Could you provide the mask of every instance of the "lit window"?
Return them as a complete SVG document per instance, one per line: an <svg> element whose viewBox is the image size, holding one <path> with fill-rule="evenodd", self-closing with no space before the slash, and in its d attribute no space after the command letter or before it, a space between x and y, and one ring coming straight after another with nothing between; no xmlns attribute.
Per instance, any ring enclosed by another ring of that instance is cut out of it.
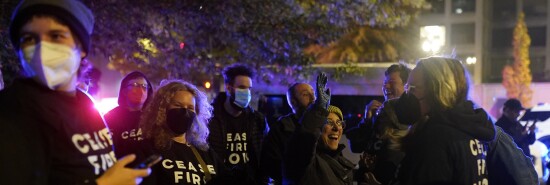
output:
<svg viewBox="0 0 550 185"><path fill-rule="evenodd" d="M423 50L427 52L437 53L445 44L445 27L443 26L433 25L435 26L425 26L421 27L420 32L420 38L422 45L421 45Z"/></svg>
<svg viewBox="0 0 550 185"><path fill-rule="evenodd" d="M476 0L452 0L452 10L454 14L470 13L474 13L476 9Z"/></svg>

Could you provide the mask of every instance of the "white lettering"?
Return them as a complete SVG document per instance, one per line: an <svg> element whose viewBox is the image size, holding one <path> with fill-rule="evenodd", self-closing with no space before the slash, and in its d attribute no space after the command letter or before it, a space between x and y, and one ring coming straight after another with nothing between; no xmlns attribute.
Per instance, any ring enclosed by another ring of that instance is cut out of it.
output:
<svg viewBox="0 0 550 185"><path fill-rule="evenodd" d="M189 171L190 170L194 170L192 171L197 172L196 168L194 166L190 161L188 164Z"/></svg>
<svg viewBox="0 0 550 185"><path fill-rule="evenodd" d="M94 143L94 142L91 138L89 134L84 134L85 139L87 140L90 145L92 149L93 150L95 151L100 149L98 145Z"/></svg>
<svg viewBox="0 0 550 185"><path fill-rule="evenodd" d="M196 174L192 174L193 182L193 184L200 184L200 176Z"/></svg>
<svg viewBox="0 0 550 185"><path fill-rule="evenodd" d="M94 172L97 176L100 172L100 166L98 162L98 156L94 155L90 156L88 156L88 160L90 163L91 164L94 166Z"/></svg>
<svg viewBox="0 0 550 185"><path fill-rule="evenodd" d="M100 140L98 133L95 132L93 133L95 141L100 148L103 149L106 147L106 145L105 147L102 143L104 142L100 142L103 140Z"/></svg>
<svg viewBox="0 0 550 185"><path fill-rule="evenodd" d="M80 146L79 141L84 141L84 137L83 136L79 134L76 134L72 136L72 139L73 143L76 147L81 153L85 154L89 152L89 146L87 145L81 145Z"/></svg>
<svg viewBox="0 0 550 185"><path fill-rule="evenodd" d="M227 133L227 141L231 142L232 140L232 134L231 133Z"/></svg>
<svg viewBox="0 0 550 185"><path fill-rule="evenodd" d="M246 141L246 133L242 133L242 140L245 141Z"/></svg>
<svg viewBox="0 0 550 185"><path fill-rule="evenodd" d="M107 141L109 146L112 146L113 145L112 140L112 135L110 134L108 129L106 128L105 128L100 131L99 132L100 134L104 136L105 140Z"/></svg>
<svg viewBox="0 0 550 185"><path fill-rule="evenodd" d="M231 164L235 164L239 163L240 159L240 156L236 153L232 153L231 155L230 153L229 160Z"/></svg>
<svg viewBox="0 0 550 185"><path fill-rule="evenodd" d="M186 169L184 165L183 161L176 161L177 167L180 169Z"/></svg>
<svg viewBox="0 0 550 185"><path fill-rule="evenodd" d="M215 169L214 171L214 166L212 165L207 165L208 171L212 174L216 174Z"/></svg>
<svg viewBox="0 0 550 185"><path fill-rule="evenodd" d="M245 162L246 164L249 160L247 153L242 153L243 157L244 164Z"/></svg>
<svg viewBox="0 0 550 185"><path fill-rule="evenodd" d="M122 132L121 136L123 139L127 139L128 137L128 131L123 131L125 132Z"/></svg>
<svg viewBox="0 0 550 185"><path fill-rule="evenodd" d="M235 136L234 141L241 141L241 136L240 138L239 133L236 133Z"/></svg>
<svg viewBox="0 0 550 185"><path fill-rule="evenodd" d="M173 167L173 165L172 164L168 164L168 163L172 163L173 162L169 159L164 159L166 160L163 160L162 164L165 169L172 169Z"/></svg>
<svg viewBox="0 0 550 185"><path fill-rule="evenodd" d="M175 178L175 182L176 184L178 183L180 182L178 181L183 179L183 172L179 171L175 171L174 174Z"/></svg>
<svg viewBox="0 0 550 185"><path fill-rule="evenodd" d="M242 143L236 143L236 151L243 151L242 148Z"/></svg>
<svg viewBox="0 0 550 185"><path fill-rule="evenodd" d="M475 145L475 141L474 140L470 140L470 147L472 154L472 155L476 156L477 155L477 151L475 146L473 145Z"/></svg>
<svg viewBox="0 0 550 185"><path fill-rule="evenodd" d="M140 136L142 136L142 132L141 128L139 128L137 133L138 139L138 140L142 140L144 139Z"/></svg>

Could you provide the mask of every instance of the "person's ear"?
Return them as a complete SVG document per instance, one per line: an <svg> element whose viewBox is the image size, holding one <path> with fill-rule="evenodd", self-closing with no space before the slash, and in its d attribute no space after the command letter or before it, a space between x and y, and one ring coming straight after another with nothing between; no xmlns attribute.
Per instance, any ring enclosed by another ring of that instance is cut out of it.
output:
<svg viewBox="0 0 550 185"><path fill-rule="evenodd" d="M226 92L230 92L231 90L231 85L227 83L225 83L225 90Z"/></svg>
<svg viewBox="0 0 550 185"><path fill-rule="evenodd" d="M292 107L296 107L297 109L298 105L297 107L297 102L295 98L291 98L291 102L290 102Z"/></svg>
<svg viewBox="0 0 550 185"><path fill-rule="evenodd" d="M81 58L85 58L87 56L87 52L86 52L82 50L80 50L80 52Z"/></svg>

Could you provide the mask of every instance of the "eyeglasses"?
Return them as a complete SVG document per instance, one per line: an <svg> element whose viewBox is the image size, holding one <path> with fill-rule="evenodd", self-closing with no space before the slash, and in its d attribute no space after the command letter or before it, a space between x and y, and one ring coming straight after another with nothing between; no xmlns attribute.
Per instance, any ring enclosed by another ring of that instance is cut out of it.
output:
<svg viewBox="0 0 550 185"><path fill-rule="evenodd" d="M333 127L345 128L346 126L345 122L341 120L335 121L328 119L327 120L327 124L331 125Z"/></svg>
<svg viewBox="0 0 550 185"><path fill-rule="evenodd" d="M148 89L148 85L147 84L143 84L139 83L135 82L137 83L132 83L127 85L127 87L134 88L141 88L145 90L146 90Z"/></svg>
<svg viewBox="0 0 550 185"><path fill-rule="evenodd" d="M421 88L421 86L413 85L406 83L408 84L405 84L404 88L406 92L415 91L417 89Z"/></svg>

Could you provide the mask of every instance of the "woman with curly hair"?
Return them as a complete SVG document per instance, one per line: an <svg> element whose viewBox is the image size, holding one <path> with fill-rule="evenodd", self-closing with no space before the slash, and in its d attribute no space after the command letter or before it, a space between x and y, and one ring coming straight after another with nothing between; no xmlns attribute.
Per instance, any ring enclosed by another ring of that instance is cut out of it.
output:
<svg viewBox="0 0 550 185"><path fill-rule="evenodd" d="M219 168L223 168L223 163L219 162L213 151L210 149L206 139L209 133L207 124L212 114L212 107L207 101L206 95L191 84L182 80L164 80L150 103L146 108L140 123L144 136L153 146L153 150L164 158L153 169L151 177L144 180L146 184L213 184L215 179L219 176Z"/></svg>

